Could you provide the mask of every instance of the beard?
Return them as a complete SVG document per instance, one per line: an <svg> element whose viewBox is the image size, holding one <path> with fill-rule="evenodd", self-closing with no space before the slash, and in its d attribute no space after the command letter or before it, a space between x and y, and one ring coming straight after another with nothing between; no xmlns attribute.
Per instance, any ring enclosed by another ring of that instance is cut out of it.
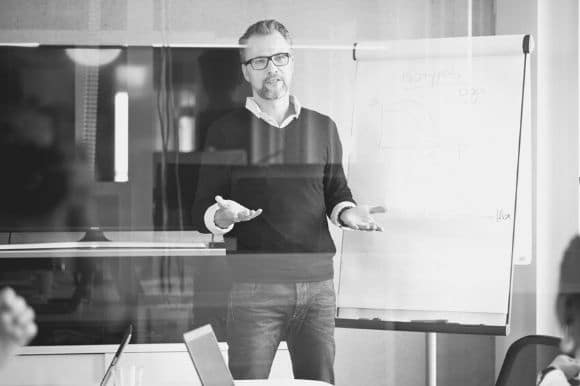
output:
<svg viewBox="0 0 580 386"><path fill-rule="evenodd" d="M288 93L288 87L284 79L280 77L275 76L264 80L261 88L257 91L258 95L264 99L269 100L275 100L280 98L284 96Z"/></svg>

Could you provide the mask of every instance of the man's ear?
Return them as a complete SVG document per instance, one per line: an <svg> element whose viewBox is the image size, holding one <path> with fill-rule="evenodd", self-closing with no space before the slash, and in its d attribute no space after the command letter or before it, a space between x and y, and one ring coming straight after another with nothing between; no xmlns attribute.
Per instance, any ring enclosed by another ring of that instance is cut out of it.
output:
<svg viewBox="0 0 580 386"><path fill-rule="evenodd" d="M249 74L248 72L247 65L243 64L241 64L241 68L244 79L248 82L250 82Z"/></svg>

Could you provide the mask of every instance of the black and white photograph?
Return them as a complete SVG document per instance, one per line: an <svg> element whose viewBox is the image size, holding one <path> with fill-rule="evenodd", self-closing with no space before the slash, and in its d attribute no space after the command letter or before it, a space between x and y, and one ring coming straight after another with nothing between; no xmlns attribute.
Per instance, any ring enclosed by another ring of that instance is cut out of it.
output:
<svg viewBox="0 0 580 386"><path fill-rule="evenodd" d="M580 3L573 0L0 0L0 386L580 386Z"/></svg>

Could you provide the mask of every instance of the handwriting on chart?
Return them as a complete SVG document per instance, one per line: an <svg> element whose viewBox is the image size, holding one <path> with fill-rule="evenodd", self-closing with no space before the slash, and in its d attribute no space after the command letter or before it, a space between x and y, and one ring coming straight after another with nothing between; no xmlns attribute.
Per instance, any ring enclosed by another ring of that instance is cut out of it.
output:
<svg viewBox="0 0 580 386"><path fill-rule="evenodd" d="M497 209L496 212L496 222L500 222L507 221L511 220L511 214L507 212L503 212L505 211L502 209Z"/></svg>
<svg viewBox="0 0 580 386"><path fill-rule="evenodd" d="M442 70L430 71L406 71L401 74L401 81L409 87L412 88L429 87L433 88L438 86L443 83L447 84L456 82L462 79L461 74L453 70L443 69Z"/></svg>
<svg viewBox="0 0 580 386"><path fill-rule="evenodd" d="M463 87L458 89L458 94L462 101L467 104L477 104L482 95L484 95L486 91L484 88L478 87Z"/></svg>

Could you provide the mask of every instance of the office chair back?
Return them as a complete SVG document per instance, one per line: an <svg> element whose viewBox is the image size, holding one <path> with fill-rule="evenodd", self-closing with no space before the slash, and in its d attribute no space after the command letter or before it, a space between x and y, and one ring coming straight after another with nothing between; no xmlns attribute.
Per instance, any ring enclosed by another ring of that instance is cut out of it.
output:
<svg viewBox="0 0 580 386"><path fill-rule="evenodd" d="M550 364L554 357L560 354L560 343L561 339L553 336L535 335L528 335L517 340L510 345L507 352L496 382L496 386L512 386L535 385L537 373Z"/></svg>

